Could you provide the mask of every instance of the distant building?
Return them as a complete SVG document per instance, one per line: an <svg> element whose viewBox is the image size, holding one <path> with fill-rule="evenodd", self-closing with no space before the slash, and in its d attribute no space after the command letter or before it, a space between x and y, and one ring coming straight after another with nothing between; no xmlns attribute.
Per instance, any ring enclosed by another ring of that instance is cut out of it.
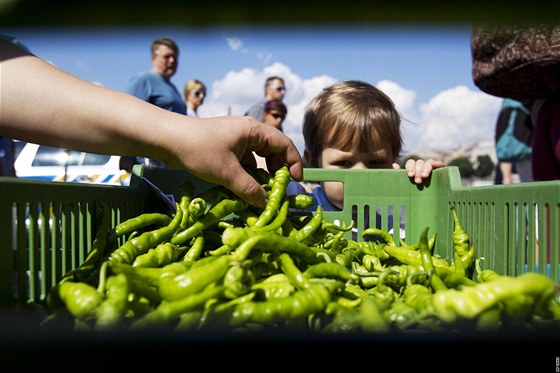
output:
<svg viewBox="0 0 560 373"><path fill-rule="evenodd" d="M465 157L469 159L472 164L476 167L478 161L478 157L486 155L490 157L493 163L497 165L497 160L495 146L495 142L492 138L491 140L482 140L469 145L463 146L459 148L448 151L441 151L425 146L418 147L402 156L406 158L409 155L414 155L423 159L431 159L443 161L447 165L451 160L461 157ZM464 186L476 186L489 185L493 184L494 175L485 180L462 180Z"/></svg>

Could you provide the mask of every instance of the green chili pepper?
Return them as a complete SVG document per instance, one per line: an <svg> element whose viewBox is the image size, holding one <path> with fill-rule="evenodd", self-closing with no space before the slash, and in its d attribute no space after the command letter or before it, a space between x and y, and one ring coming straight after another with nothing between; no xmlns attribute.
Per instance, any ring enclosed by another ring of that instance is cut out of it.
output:
<svg viewBox="0 0 560 373"><path fill-rule="evenodd" d="M383 271L379 276L377 283L377 285L373 290L372 294L375 299L383 304L389 304L395 300L397 296L394 290L384 282L392 270L389 268Z"/></svg>
<svg viewBox="0 0 560 373"><path fill-rule="evenodd" d="M463 263L463 262L457 253L456 251L454 254L454 260L453 264L454 270L457 274L461 275L465 275L465 269Z"/></svg>
<svg viewBox="0 0 560 373"><path fill-rule="evenodd" d="M447 288L443 281L439 277L435 271L432 256L429 249L428 244L428 240L427 233L430 227L426 227L422 232L420 236L419 247L418 251L421 257L422 265L424 271L430 273L430 285L434 291L438 291L447 289Z"/></svg>
<svg viewBox="0 0 560 373"><path fill-rule="evenodd" d="M254 275L251 270L240 265L232 265L227 271L224 276L223 283L225 287L224 295L228 298L235 298L248 293L252 290L251 288L255 280Z"/></svg>
<svg viewBox="0 0 560 373"><path fill-rule="evenodd" d="M322 221L321 229L327 232L336 234L337 233L342 231L345 232L350 231L354 226L355 225L354 221L352 221L347 225L344 221L342 224L338 224L332 223L324 219Z"/></svg>
<svg viewBox="0 0 560 373"><path fill-rule="evenodd" d="M258 234L258 230L247 228L235 227L226 227L222 233L222 243L230 247L235 248L248 239L248 238Z"/></svg>
<svg viewBox="0 0 560 373"><path fill-rule="evenodd" d="M162 299L157 288L157 286L151 285L138 276L129 276L125 274L127 277L130 293L131 296L140 297L147 301L151 302L151 304L147 306L151 307L155 304L159 304L162 300ZM130 308L132 301L129 304L129 308ZM134 301L137 303L140 301L136 300Z"/></svg>
<svg viewBox="0 0 560 373"><path fill-rule="evenodd" d="M368 276L377 275L384 270L380 271L372 271L368 270L365 266L361 264L357 261L353 261L351 264L351 268L352 272L360 276Z"/></svg>
<svg viewBox="0 0 560 373"><path fill-rule="evenodd" d="M187 271L174 276L161 276L159 279L159 291L162 298L167 301L174 301L198 292L210 284L216 282L224 276L228 269L232 260L231 256L219 256L214 260L205 264L194 267L192 267Z"/></svg>
<svg viewBox="0 0 560 373"><path fill-rule="evenodd" d="M304 194L292 194L294 195L289 195L287 196L289 203L289 207L295 209L309 209L313 207L315 203L314 197L310 195Z"/></svg>
<svg viewBox="0 0 560 373"><path fill-rule="evenodd" d="M219 222L223 218L234 212L238 211L247 207L247 203L236 197L232 197L232 199L223 199L215 205L202 217L188 228L175 234L171 239L171 243L177 245L181 245L199 234L207 228Z"/></svg>
<svg viewBox="0 0 560 373"><path fill-rule="evenodd" d="M189 224L189 211L188 207L190 203L192 200L192 196L188 195L183 195L180 200L178 207L182 212L182 218L181 222L179 226L179 230L182 230L187 228Z"/></svg>
<svg viewBox="0 0 560 373"><path fill-rule="evenodd" d="M194 184L189 180L185 180L179 187L180 198L179 207L182 211L183 214L181 223L180 224L179 230L183 230L188 226L189 218L189 211L188 207L190 203L194 197Z"/></svg>
<svg viewBox="0 0 560 373"><path fill-rule="evenodd" d="M392 246L397 246L393 237L388 231L381 229L373 227L369 228L365 229L362 234L363 237L369 236L381 238L386 244Z"/></svg>
<svg viewBox="0 0 560 373"><path fill-rule="evenodd" d="M205 328L210 329L233 328L252 323L267 325L285 321L294 320L324 311L332 298L333 289L330 289L322 284L314 284L303 290L299 290L288 296L283 298L275 298L260 302L253 301L240 304L219 311L210 310L205 321Z"/></svg>
<svg viewBox="0 0 560 373"><path fill-rule="evenodd" d="M206 211L207 203L203 198L197 197L192 199L189 204L187 208L188 212L188 226L190 226L202 217Z"/></svg>
<svg viewBox="0 0 560 373"><path fill-rule="evenodd" d="M411 278L415 278L421 274L425 273L416 266L404 264L400 265L394 265L389 267L390 270L387 275L386 280L388 285L395 289L400 289L404 287L408 282Z"/></svg>
<svg viewBox="0 0 560 373"><path fill-rule="evenodd" d="M365 268L369 271L383 271L384 269L383 264L382 266L381 261L377 256L369 254L367 254L362 257L362 262Z"/></svg>
<svg viewBox="0 0 560 373"><path fill-rule="evenodd" d="M264 231L275 231L281 228L284 223L286 220L289 210L289 201L285 198L281 205L276 216L273 221L266 225L258 229L260 229Z"/></svg>
<svg viewBox="0 0 560 373"><path fill-rule="evenodd" d="M197 330L198 326L203 315L203 309L198 308L191 311L187 311L180 314L179 321L174 331L187 332L193 332Z"/></svg>
<svg viewBox="0 0 560 373"><path fill-rule="evenodd" d="M295 231L290 235L297 241L302 242L306 240L312 236L316 232L321 228L323 220L322 207L319 205L313 214L312 217L308 223L304 225L301 229Z"/></svg>
<svg viewBox="0 0 560 373"><path fill-rule="evenodd" d="M422 266L422 259L419 251L410 250L405 248L394 246L386 245L382 247L386 253L397 260L402 263L420 267ZM434 266L439 267L444 267L449 268L450 264L446 260L434 257L432 257L432 262Z"/></svg>
<svg viewBox="0 0 560 373"><path fill-rule="evenodd" d="M103 299L102 295L98 292L96 288L84 282L74 282L69 280L60 284L58 289L60 298L65 305L68 311L77 319L84 319L94 315L98 306L102 303Z"/></svg>
<svg viewBox="0 0 560 373"><path fill-rule="evenodd" d="M109 259L113 261L117 261L129 264L133 262L137 256L146 252L151 248L155 247L159 244L170 239L178 229L182 218L182 212L180 208L177 208L175 215L169 225L155 230L142 233L141 235L126 242L110 255Z"/></svg>
<svg viewBox="0 0 560 373"><path fill-rule="evenodd" d="M128 235L135 231L139 230L146 227L152 226L156 226L160 227L169 225L172 219L171 217L165 214L159 213L145 213L135 217L131 218L119 224L112 229L109 234L108 242L114 242L120 237Z"/></svg>
<svg viewBox="0 0 560 373"><path fill-rule="evenodd" d="M502 316L502 311L503 307L502 304L498 304L483 311L479 314L476 320L475 330L480 331L487 332L492 331L496 331L503 327Z"/></svg>
<svg viewBox="0 0 560 373"><path fill-rule="evenodd" d="M289 279L284 273L278 273L266 277L263 281L253 284L252 289L256 293L255 298L258 300L266 300L276 298L284 298L296 291L295 287Z"/></svg>
<svg viewBox="0 0 560 373"><path fill-rule="evenodd" d="M130 264L109 261L109 265L112 271L117 274L122 273L126 275L131 280L137 280L145 283L151 286L158 287L160 278L164 276L175 276L188 270L190 263L182 262L174 262L160 268L146 267L134 267Z"/></svg>
<svg viewBox="0 0 560 373"><path fill-rule="evenodd" d="M445 285L449 288L453 288L457 289L463 286L472 286L477 283L464 275L459 274L454 271L450 270L449 268L434 266L434 270L437 275L441 278Z"/></svg>
<svg viewBox="0 0 560 373"><path fill-rule="evenodd" d="M348 250L344 251L343 249L342 253L336 254L334 260L339 264L347 268L351 266L354 259L354 254L352 251Z"/></svg>
<svg viewBox="0 0 560 373"><path fill-rule="evenodd" d="M204 235L200 234L196 236L195 236L194 240L191 246L186 253L183 258L184 263L185 262L193 262L197 260L200 256L204 248L204 246L205 240Z"/></svg>
<svg viewBox="0 0 560 373"><path fill-rule="evenodd" d="M223 244L237 249L235 254L240 262L245 260L254 247L266 252L287 252L298 255L310 263L317 263L317 256L314 250L305 244L298 242L292 238L279 235L273 232L269 232L258 229L250 228L229 227L224 230L222 237Z"/></svg>
<svg viewBox="0 0 560 373"><path fill-rule="evenodd" d="M386 319L395 327L399 330L406 330L410 324L415 322L419 317L419 313L414 308L407 304L405 302L402 298L398 298L383 310L383 314Z"/></svg>
<svg viewBox="0 0 560 373"><path fill-rule="evenodd" d="M455 252L461 258L468 252L469 248L469 237L467 233L463 228L455 207L450 203L450 209L451 209L454 221L454 229L452 234L452 238Z"/></svg>
<svg viewBox="0 0 560 373"><path fill-rule="evenodd" d="M298 289L302 290L308 288L311 284L308 278L301 272L292 259L288 253L282 253L277 257L280 263L280 267L283 273L285 273L288 278L293 285Z"/></svg>
<svg viewBox="0 0 560 373"><path fill-rule="evenodd" d="M323 247L330 250L330 251L338 253L342 251L348 245L348 241L344 237L344 231L340 231L335 234L328 233L323 241Z"/></svg>
<svg viewBox="0 0 560 373"><path fill-rule="evenodd" d="M246 226L254 226L254 225L258 218L258 216L252 209L248 208L237 212L237 214L242 221L243 221Z"/></svg>
<svg viewBox="0 0 560 373"><path fill-rule="evenodd" d="M536 273L525 273L517 277L503 276L489 282L479 283L470 287L465 287L460 290L450 289L442 291L436 292L433 299L434 308L436 315L444 321L449 323L454 322L459 318L474 319L484 311L509 298L520 295L528 295L538 298L544 294L549 294L550 289L556 286L555 282L546 276Z"/></svg>
<svg viewBox="0 0 560 373"><path fill-rule="evenodd" d="M262 227L269 223L277 213L286 194L286 188L291 179L291 175L287 166L283 166L275 172L272 187L272 189L269 194L269 199L263 211L259 216L253 227Z"/></svg>
<svg viewBox="0 0 560 373"><path fill-rule="evenodd" d="M433 294L431 290L427 287L423 285L419 284L409 284L405 289L403 294L406 304L410 306L420 313L429 314L433 314Z"/></svg>
<svg viewBox="0 0 560 373"><path fill-rule="evenodd" d="M502 276L493 270L487 269L480 272L479 273L477 277L478 282L482 283L485 282L489 282L497 279L501 277Z"/></svg>
<svg viewBox="0 0 560 373"><path fill-rule="evenodd" d="M98 307L96 311L96 315L95 330L110 330L119 327L121 321L125 315L127 302L129 293L129 285L126 275L122 274L111 276L106 280L106 296L102 303Z"/></svg>
<svg viewBox="0 0 560 373"><path fill-rule="evenodd" d="M317 256L314 250L305 244L297 241L291 238L278 235L271 232L257 232L241 244L240 244L232 255L236 260L241 262L246 259L250 252L254 249L258 249L264 252L268 252L289 253L301 258L307 262L305 263L313 264L318 262Z"/></svg>
<svg viewBox="0 0 560 373"><path fill-rule="evenodd" d="M470 244L470 248L469 249L460 259L466 275L470 277L472 276L473 268L473 264L475 260L475 246L474 244Z"/></svg>
<svg viewBox="0 0 560 373"><path fill-rule="evenodd" d="M148 327L155 327L163 325L172 321L178 318L184 313L195 310L209 300L220 296L224 290L224 286L211 283L198 293L192 294L170 301L163 301L153 310L140 319L136 321L131 325L131 329L138 329Z"/></svg>
<svg viewBox="0 0 560 373"><path fill-rule="evenodd" d="M346 267L338 263L334 262L328 263L320 263L314 264L308 267L304 272L304 276L311 278L319 278L323 277L332 278L338 279L343 281L358 282L360 278L355 274L354 274Z"/></svg>
<svg viewBox="0 0 560 373"><path fill-rule="evenodd" d="M179 247L168 242L162 242L154 248L149 249L146 253L138 255L135 259L133 263L133 267L161 267L165 265L169 264L177 260L181 254L186 248L184 247Z"/></svg>

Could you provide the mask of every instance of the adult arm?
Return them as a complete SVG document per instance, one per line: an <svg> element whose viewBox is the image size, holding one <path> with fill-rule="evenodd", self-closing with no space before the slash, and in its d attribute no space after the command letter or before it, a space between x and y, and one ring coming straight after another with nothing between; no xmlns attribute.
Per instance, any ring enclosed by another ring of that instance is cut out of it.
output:
<svg viewBox="0 0 560 373"><path fill-rule="evenodd" d="M271 173L287 163L294 179L301 180L303 172L301 158L293 142L286 136L272 127L262 125L252 117L234 116L200 119L170 112L143 101L131 95L92 84L69 74L24 51L7 41L0 40L0 135L25 141L88 152L119 155L141 155L149 158L161 160L173 167L184 167L195 175L211 182L223 185L251 204L263 207L267 200L267 193L242 167L255 166L256 162L252 152L268 159Z"/></svg>

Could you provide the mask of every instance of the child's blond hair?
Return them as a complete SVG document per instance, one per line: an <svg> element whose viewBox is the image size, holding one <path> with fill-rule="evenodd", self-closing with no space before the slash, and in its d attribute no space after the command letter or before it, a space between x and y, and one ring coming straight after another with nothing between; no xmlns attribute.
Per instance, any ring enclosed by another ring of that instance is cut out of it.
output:
<svg viewBox="0 0 560 373"><path fill-rule="evenodd" d="M318 167L317 163L322 151L326 148L335 148L343 150L357 149L361 152L371 151L381 141L391 144L392 155L394 160L399 157L403 144L400 128L401 119L392 100L384 93L372 85L362 81L351 80L336 83L326 88L309 103L304 114L303 129L306 150L309 154L309 167Z"/></svg>

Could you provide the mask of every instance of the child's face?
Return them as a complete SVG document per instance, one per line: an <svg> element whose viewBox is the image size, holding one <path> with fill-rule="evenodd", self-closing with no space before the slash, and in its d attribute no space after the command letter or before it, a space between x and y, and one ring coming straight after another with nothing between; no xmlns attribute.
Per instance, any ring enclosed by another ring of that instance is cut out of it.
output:
<svg viewBox="0 0 560 373"><path fill-rule="evenodd" d="M324 148L318 161L318 167L323 168L358 169L367 169L394 168L394 161L390 145L388 144L382 147L379 147L372 151L368 152L346 151L334 148ZM324 182L323 187L325 194L331 203L339 209L343 209L343 184L340 182Z"/></svg>

